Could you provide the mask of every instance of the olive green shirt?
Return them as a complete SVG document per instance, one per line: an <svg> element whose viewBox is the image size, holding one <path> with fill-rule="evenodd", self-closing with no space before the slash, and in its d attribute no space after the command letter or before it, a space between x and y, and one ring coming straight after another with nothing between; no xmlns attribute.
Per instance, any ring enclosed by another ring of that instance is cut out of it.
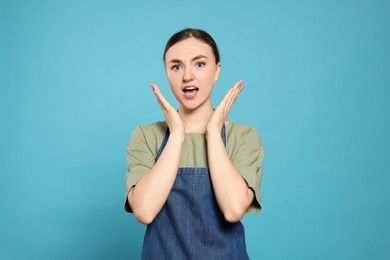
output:
<svg viewBox="0 0 390 260"><path fill-rule="evenodd" d="M257 212L261 209L260 188L262 173L262 164L264 153L263 146L259 135L256 129L239 123L231 122L226 125L226 147L228 155L235 168L254 192L254 199L246 213L253 213ZM126 158L128 165L128 170L125 176L126 186L125 211L133 212L127 200L127 195L131 188L136 185L140 178L152 168L155 163L155 159L162 142L165 136L167 128L163 121L151 124L143 125L136 128L133 132L126 153ZM201 133L186 133L181 156L179 167L208 167L207 146L206 135Z"/></svg>

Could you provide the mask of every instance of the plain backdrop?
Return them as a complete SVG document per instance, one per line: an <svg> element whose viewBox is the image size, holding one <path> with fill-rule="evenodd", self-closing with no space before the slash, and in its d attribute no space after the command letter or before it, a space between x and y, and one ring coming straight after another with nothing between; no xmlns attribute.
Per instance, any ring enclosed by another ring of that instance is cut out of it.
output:
<svg viewBox="0 0 390 260"><path fill-rule="evenodd" d="M245 79L245 88L232 109L228 119L256 127L262 137L265 153L261 193L263 205L262 213L244 216L248 252L252 259L384 259L390 257L389 137L390 37L390 1L346 0L205 1L54 1L0 0L0 259L140 259L145 227L123 210L125 191L124 177L126 170L125 152L131 133L136 126L161 120L163 116L150 88L151 81L157 83L172 104L177 105L166 80L162 59L163 48L170 35L186 27L202 28L210 33L218 43L221 52L222 72L212 95L214 105L218 104L228 89L239 79Z"/></svg>

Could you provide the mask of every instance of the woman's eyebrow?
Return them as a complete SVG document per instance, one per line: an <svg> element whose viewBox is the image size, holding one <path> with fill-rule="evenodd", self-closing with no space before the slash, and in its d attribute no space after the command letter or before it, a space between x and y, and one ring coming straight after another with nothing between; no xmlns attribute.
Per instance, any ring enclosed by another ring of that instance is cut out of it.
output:
<svg viewBox="0 0 390 260"><path fill-rule="evenodd" d="M199 55L195 57L190 61L194 61L204 58L209 59L205 56L203 55Z"/></svg>
<svg viewBox="0 0 390 260"><path fill-rule="evenodd" d="M172 59L172 60L168 62L170 63L181 63L182 61L178 59Z"/></svg>
<svg viewBox="0 0 390 260"><path fill-rule="evenodd" d="M191 59L192 62L200 59L204 58L208 59L209 58L203 55L199 55ZM170 63L181 63L183 62L179 59L172 59L172 60L168 62Z"/></svg>

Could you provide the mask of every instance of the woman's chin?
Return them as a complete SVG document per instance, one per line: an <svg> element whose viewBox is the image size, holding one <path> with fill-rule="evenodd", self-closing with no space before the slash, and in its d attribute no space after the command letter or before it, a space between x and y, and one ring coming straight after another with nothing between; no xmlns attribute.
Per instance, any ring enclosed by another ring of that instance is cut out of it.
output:
<svg viewBox="0 0 390 260"><path fill-rule="evenodd" d="M203 102L200 102L200 100L184 100L179 102L180 104L180 108L178 108L188 112L204 108L209 107L212 109L212 107L211 102L207 102L207 100Z"/></svg>

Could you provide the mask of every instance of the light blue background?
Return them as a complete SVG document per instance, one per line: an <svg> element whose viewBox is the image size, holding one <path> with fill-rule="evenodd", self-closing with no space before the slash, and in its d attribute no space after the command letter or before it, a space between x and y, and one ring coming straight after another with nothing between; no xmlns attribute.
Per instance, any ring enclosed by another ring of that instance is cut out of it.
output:
<svg viewBox="0 0 390 260"><path fill-rule="evenodd" d="M162 120L162 114L148 84L156 81L171 102L176 105L163 71L162 54L165 43L171 34L186 27L204 28L212 34L219 45L222 58L222 72L213 94L214 106L219 102L229 87L238 79L245 79L245 88L230 114L229 119L257 127L265 147L264 171L262 189L263 211L259 214L244 217L248 250L252 259L382 259L390 257L389 155L390 19L390 5L388 1L354 1L350 0L318 1L203 1L28 1L0 0L0 113L1 117L0 140L1 165L0 182L0 259L139 259L145 227L123 211L125 162L125 151L132 131L137 125Z"/></svg>

